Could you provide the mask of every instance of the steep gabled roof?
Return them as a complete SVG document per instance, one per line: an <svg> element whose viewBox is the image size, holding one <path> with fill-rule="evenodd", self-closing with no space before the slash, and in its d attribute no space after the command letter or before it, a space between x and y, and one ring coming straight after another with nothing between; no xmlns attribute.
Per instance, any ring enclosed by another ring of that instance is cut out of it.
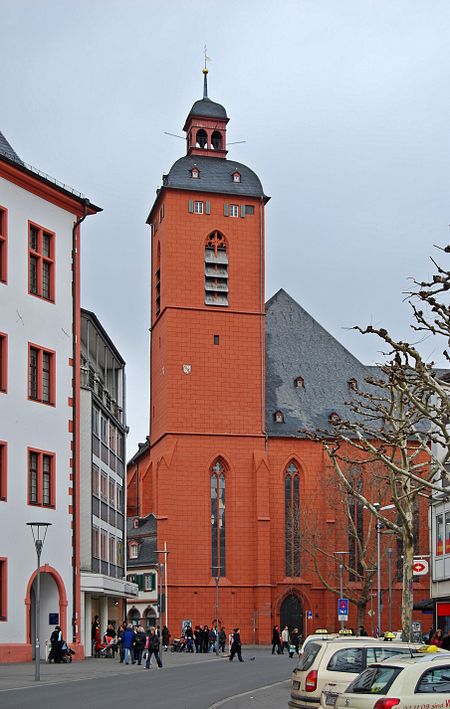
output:
<svg viewBox="0 0 450 709"><path fill-rule="evenodd" d="M21 160L10 144L6 139L2 132L0 130L0 154L5 156L21 164L22 162Z"/></svg>
<svg viewBox="0 0 450 709"><path fill-rule="evenodd" d="M293 299L282 288L266 303L266 428L269 436L304 437L304 431L329 428L329 417L333 412L347 419L350 413L344 402L352 398L348 381L355 378L360 387L365 379L373 370L360 362ZM285 423L275 423L274 416L275 411L282 411ZM301 376L305 387L296 387L293 380Z"/></svg>

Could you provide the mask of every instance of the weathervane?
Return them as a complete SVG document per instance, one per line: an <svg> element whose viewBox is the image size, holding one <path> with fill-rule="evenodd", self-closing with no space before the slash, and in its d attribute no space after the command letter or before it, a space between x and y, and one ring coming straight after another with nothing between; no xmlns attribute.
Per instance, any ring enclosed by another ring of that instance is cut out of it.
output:
<svg viewBox="0 0 450 709"><path fill-rule="evenodd" d="M203 71L204 77L204 84L203 99L204 99L208 98L207 85L207 75L208 73L207 62L210 62L211 60L212 59L207 56L207 47L205 43L204 48L204 67L202 71Z"/></svg>

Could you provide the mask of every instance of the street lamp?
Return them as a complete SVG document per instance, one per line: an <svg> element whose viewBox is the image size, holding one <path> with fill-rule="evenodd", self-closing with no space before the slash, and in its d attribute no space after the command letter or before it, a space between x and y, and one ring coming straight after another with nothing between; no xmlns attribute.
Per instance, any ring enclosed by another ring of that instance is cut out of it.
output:
<svg viewBox="0 0 450 709"><path fill-rule="evenodd" d="M26 526L30 525L37 556L37 578L36 595L35 618L35 681L40 681L40 601L40 577L41 555L48 529L51 523L35 522L28 522Z"/></svg>
<svg viewBox="0 0 450 709"><path fill-rule="evenodd" d="M340 598L343 598L343 569L344 567L342 561L341 561L339 565L339 570L340 592ZM350 553L346 551L336 551L332 553L335 555L347 555ZM344 628L344 620L342 619L340 620L341 626L341 630L345 629Z"/></svg>
<svg viewBox="0 0 450 709"><path fill-rule="evenodd" d="M389 547L387 550L388 560L388 591L389 613L389 631L392 632L392 554L393 550Z"/></svg>
<svg viewBox="0 0 450 709"><path fill-rule="evenodd" d="M219 642L218 638L219 630L219 583L220 578L219 573L220 568L213 566L216 570L215 583L215 597L216 619L216 656L220 655L219 654Z"/></svg>
<svg viewBox="0 0 450 709"><path fill-rule="evenodd" d="M381 634L381 573L380 550L380 546L381 530L384 526L378 517L376 521L377 539L377 625L379 634ZM393 504L382 506L378 503L372 503L377 512L393 509L396 506Z"/></svg>

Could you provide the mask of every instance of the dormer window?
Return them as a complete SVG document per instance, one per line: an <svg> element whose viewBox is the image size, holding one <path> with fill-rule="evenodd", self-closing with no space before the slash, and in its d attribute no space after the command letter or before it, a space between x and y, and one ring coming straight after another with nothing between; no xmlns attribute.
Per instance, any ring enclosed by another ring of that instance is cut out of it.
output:
<svg viewBox="0 0 450 709"><path fill-rule="evenodd" d="M274 419L275 423L284 423L284 416L282 412L282 411L279 410L274 413Z"/></svg>
<svg viewBox="0 0 450 709"><path fill-rule="evenodd" d="M329 422L333 424L335 424L339 422L340 421L340 417L339 416L336 412L332 412L329 416Z"/></svg>
<svg viewBox="0 0 450 709"><path fill-rule="evenodd" d="M191 177L194 179L199 179L200 177L200 172L198 168L197 167L193 167L191 170Z"/></svg>
<svg viewBox="0 0 450 709"><path fill-rule="evenodd" d="M353 390L357 390L358 384L357 380L354 378L352 378L348 380L348 387Z"/></svg>
<svg viewBox="0 0 450 709"><path fill-rule="evenodd" d="M133 523L133 528L135 529L139 528L139 520L138 518L134 518Z"/></svg>
<svg viewBox="0 0 450 709"><path fill-rule="evenodd" d="M303 377L299 376L294 379L294 384L295 388L304 388L304 381Z"/></svg>
<svg viewBox="0 0 450 709"><path fill-rule="evenodd" d="M132 559L137 559L138 557L139 550L139 546L138 542L131 542L129 545L129 558Z"/></svg>
<svg viewBox="0 0 450 709"><path fill-rule="evenodd" d="M232 178L233 182L238 183L242 182L241 181L241 175L237 170L232 173Z"/></svg>

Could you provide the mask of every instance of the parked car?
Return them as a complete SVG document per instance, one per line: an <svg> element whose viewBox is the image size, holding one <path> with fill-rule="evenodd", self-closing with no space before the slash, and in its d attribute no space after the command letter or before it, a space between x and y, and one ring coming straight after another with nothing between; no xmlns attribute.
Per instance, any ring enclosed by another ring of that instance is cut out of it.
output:
<svg viewBox="0 0 450 709"><path fill-rule="evenodd" d="M335 709L391 709L395 707L399 709L411 709L415 707L434 708L450 706L450 652L442 651L434 654L425 653L418 657L401 657L393 658L372 665L366 669L337 697Z"/></svg>
<svg viewBox="0 0 450 709"><path fill-rule="evenodd" d="M318 709L321 699L322 690L327 686L327 693L330 697L324 699L325 706L334 705L337 695L345 689L348 685L367 665L401 653L410 653L411 645L406 643L398 642L387 642L375 638L347 636L328 640L311 640L307 645L292 674L292 680L291 699L288 706L292 709Z"/></svg>

